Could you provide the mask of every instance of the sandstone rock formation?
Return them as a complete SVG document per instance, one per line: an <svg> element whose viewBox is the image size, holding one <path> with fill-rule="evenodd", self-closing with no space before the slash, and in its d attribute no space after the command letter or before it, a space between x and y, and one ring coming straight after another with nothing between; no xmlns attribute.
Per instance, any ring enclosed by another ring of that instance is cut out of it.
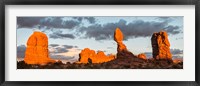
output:
<svg viewBox="0 0 200 86"><path fill-rule="evenodd" d="M35 31L29 38L27 42L27 46L25 54L25 58L24 59L25 63L30 64L44 64L48 63L55 62L54 60L50 59L49 55L48 46L48 39L46 35L46 34L43 33L38 31Z"/></svg>
<svg viewBox="0 0 200 86"><path fill-rule="evenodd" d="M127 49L125 45L123 43L123 34L119 28L116 28L114 35L114 40L116 41L118 46L117 49L118 52L125 51L127 51Z"/></svg>
<svg viewBox="0 0 200 86"><path fill-rule="evenodd" d="M137 56L137 57L145 60L147 59L145 54L143 53L142 53Z"/></svg>
<svg viewBox="0 0 200 86"><path fill-rule="evenodd" d="M124 38L123 34L119 28L116 28L115 32L114 33L114 39L117 43L117 58L122 57L133 57L134 55L130 52L128 51L124 43L123 42L123 38Z"/></svg>
<svg viewBox="0 0 200 86"><path fill-rule="evenodd" d="M103 51L100 51L96 53L95 52L94 50L90 50L89 48L85 48L84 51L83 49L79 55L79 63L101 63L109 61L115 59L115 56L113 55L106 56Z"/></svg>
<svg viewBox="0 0 200 86"><path fill-rule="evenodd" d="M172 54L170 52L170 44L168 38L167 32L163 31L159 31L161 32L154 33L151 38L151 42L153 51L153 58L158 59L166 59L171 60L172 58Z"/></svg>

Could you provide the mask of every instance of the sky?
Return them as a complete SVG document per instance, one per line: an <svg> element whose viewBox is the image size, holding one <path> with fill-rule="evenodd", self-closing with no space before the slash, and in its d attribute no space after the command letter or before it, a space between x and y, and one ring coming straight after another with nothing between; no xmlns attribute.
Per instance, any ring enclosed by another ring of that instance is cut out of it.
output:
<svg viewBox="0 0 200 86"><path fill-rule="evenodd" d="M17 24L16 28L17 32L17 58L23 59L26 48L26 43L28 39L34 31L39 31L43 32L48 36L49 50L50 57L54 59L67 60L65 61L75 62L79 58L78 55L84 48L89 48L96 51L102 51L106 54L117 54L117 43L113 39L115 28L119 27L124 35L124 39L123 43L128 47L126 48L134 54L137 55L141 53L145 53L149 59L152 57L151 37L154 32L158 32L164 29L168 33L169 37L169 41L171 45L170 50L174 58L183 58L183 33L184 29L183 24L183 16L125 16L48 16L46 17L17 17Z"/></svg>

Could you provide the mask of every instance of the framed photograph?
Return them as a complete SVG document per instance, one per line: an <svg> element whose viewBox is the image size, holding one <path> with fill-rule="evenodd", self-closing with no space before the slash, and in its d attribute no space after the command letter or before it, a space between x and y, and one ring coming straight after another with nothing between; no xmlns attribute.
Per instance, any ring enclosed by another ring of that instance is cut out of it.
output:
<svg viewBox="0 0 200 86"><path fill-rule="evenodd" d="M199 42L198 38L199 28L199 0L175 0L171 1L167 0L143 0L137 1L125 0L121 1L103 0L96 1L90 0L70 0L68 1L60 0L40 1L28 0L5 0L1 2L0 24L1 28L1 48L2 52L0 52L1 69L1 85L5 86L42 85L50 86L65 85L69 85L80 86L85 85L90 86L94 85L117 86L125 85L130 86L134 85L147 86L199 86L199 57L198 53L199 49Z"/></svg>

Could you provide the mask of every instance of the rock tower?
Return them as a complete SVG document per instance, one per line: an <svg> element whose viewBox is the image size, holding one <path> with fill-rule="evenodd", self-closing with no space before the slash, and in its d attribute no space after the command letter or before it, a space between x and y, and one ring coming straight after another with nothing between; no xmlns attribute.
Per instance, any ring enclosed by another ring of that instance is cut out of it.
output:
<svg viewBox="0 0 200 86"><path fill-rule="evenodd" d="M24 59L25 63L30 64L45 64L53 62L55 62L54 60L50 59L49 55L48 46L48 36L47 38L46 34L43 33L38 31L35 31L29 38L27 42L27 46L25 54L25 58Z"/></svg>
<svg viewBox="0 0 200 86"><path fill-rule="evenodd" d="M170 41L169 43L167 32L163 31L159 31L161 32L154 33L152 36L151 41L153 52L153 58L158 59L166 59L171 60L172 58L172 54L170 52Z"/></svg>

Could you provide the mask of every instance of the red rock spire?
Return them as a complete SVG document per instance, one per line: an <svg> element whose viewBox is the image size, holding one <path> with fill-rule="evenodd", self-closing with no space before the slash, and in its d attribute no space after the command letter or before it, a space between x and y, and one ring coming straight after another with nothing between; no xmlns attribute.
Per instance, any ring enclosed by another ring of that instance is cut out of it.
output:
<svg viewBox="0 0 200 86"><path fill-rule="evenodd" d="M169 43L167 32L163 31L159 31L161 32L154 33L152 36L151 40L153 52L153 58L160 59L170 59L171 61L172 57L172 54L170 52L170 41Z"/></svg>

